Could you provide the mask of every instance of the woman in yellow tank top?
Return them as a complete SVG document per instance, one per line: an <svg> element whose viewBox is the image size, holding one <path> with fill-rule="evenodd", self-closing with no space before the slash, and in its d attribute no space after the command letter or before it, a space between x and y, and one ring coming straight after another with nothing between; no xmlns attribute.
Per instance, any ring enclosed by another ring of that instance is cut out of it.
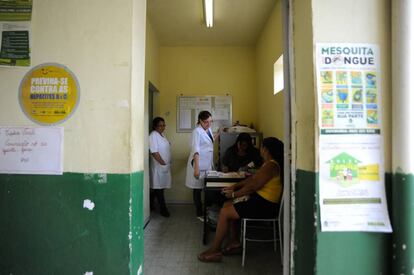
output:
<svg viewBox="0 0 414 275"><path fill-rule="evenodd" d="M225 202L220 212L215 236L212 247L198 255L199 260L205 262L217 262L221 261L223 255L229 255L240 251L241 245L240 245L236 223L240 218L272 218L276 216L279 208L278 204L280 201L283 190L283 143L279 140L273 137L264 138L261 150L261 154L264 160L264 163L255 175L240 182L230 187L223 188L222 191L229 200ZM228 232L230 230L230 244L222 250L221 245Z"/></svg>

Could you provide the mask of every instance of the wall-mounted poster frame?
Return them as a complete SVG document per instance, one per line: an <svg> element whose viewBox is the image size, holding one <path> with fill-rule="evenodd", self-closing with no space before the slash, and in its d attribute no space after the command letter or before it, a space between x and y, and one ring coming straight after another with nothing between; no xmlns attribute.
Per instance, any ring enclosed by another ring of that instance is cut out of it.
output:
<svg viewBox="0 0 414 275"><path fill-rule="evenodd" d="M8 0L6 1L2 0L0 3L0 66L10 67L19 66L25 66L27 67L31 65L31 28L32 6L32 0Z"/></svg>
<svg viewBox="0 0 414 275"><path fill-rule="evenodd" d="M215 131L221 127L232 126L232 97L228 95L217 95L213 96L209 95L203 96L187 96L181 95L177 97L177 132L191 132L196 127L198 115L200 111L207 110L212 114L213 122L212 130Z"/></svg>

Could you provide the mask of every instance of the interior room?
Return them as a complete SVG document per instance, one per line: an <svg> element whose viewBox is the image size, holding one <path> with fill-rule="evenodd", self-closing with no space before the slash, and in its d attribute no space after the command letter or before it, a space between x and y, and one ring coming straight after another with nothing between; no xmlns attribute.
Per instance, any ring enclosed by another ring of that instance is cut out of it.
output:
<svg viewBox="0 0 414 275"><path fill-rule="evenodd" d="M201 240L201 222L196 219L193 206L192 191L185 186L186 166L189 153L189 141L191 132L180 131L179 111L177 105L179 98L184 96L225 96L231 99L230 125L224 126L242 125L255 131L265 137L271 136L284 140L284 104L283 81L283 41L281 0L214 0L212 26L207 26L204 1L184 0L148 0L147 5L145 73L147 120L149 132L153 118L159 116L165 119L166 128L164 133L171 144L171 161L172 187L165 190L165 197L171 216L167 219L161 216L155 211L150 211L149 202L149 173L144 173L144 219L146 224L145 233L145 274L160 274L167 269L172 270L178 274L203 274L205 270L217 271L225 265L215 265L207 267L196 260L197 253L204 249ZM268 274L269 270L263 270L261 259L250 253L247 257L247 263L243 270L240 263L241 257L225 260L232 266L226 272L232 275L232 271ZM275 272L281 272L280 251L274 252L271 244L259 245L256 249L265 251L265 261L276 263L269 268ZM165 254L159 257L178 264L172 266L152 260L160 250L153 247L161 246ZM182 228L176 223L185 225L186 239L195 239L189 244L177 244ZM149 152L145 154L145 170L149 169ZM173 244L181 249L169 250ZM167 247L162 245L172 241ZM144 141L148 146L148 138Z"/></svg>

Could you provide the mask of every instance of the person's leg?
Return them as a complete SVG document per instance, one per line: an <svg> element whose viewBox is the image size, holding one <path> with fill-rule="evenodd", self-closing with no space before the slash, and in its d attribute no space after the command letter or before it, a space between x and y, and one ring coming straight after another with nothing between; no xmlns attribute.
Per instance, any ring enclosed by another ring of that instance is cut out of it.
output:
<svg viewBox="0 0 414 275"><path fill-rule="evenodd" d="M227 244L225 248L222 249L222 254L227 256L228 255L237 255L242 253L242 245L240 241L240 219L238 220L231 220L229 225L230 237L229 243Z"/></svg>
<svg viewBox="0 0 414 275"><path fill-rule="evenodd" d="M224 239L228 232L229 228L229 224L231 221L238 220L239 216L234 207L231 201L227 201L223 206L220 212L217 226L214 240L212 245L210 248L199 255L199 259L205 258L218 253L221 253L221 246Z"/></svg>
<svg viewBox="0 0 414 275"><path fill-rule="evenodd" d="M230 241L228 247L229 248L238 247L241 245L240 242L240 225L239 220L231 220L230 225Z"/></svg>
<svg viewBox="0 0 414 275"><path fill-rule="evenodd" d="M201 196L201 189L193 189L193 198L194 204L196 208L196 214L198 217L203 216L203 212Z"/></svg>
<svg viewBox="0 0 414 275"><path fill-rule="evenodd" d="M155 190L157 198L157 199L159 203L160 207L160 214L165 217L169 217L170 215L169 211L167 210L164 195L164 189L157 189Z"/></svg>
<svg viewBox="0 0 414 275"><path fill-rule="evenodd" d="M230 223L231 223L239 219L239 216L234 207L232 201L228 201L224 203L223 207L220 211L216 232L212 247L213 251L221 251L221 245L224 239L228 232Z"/></svg>

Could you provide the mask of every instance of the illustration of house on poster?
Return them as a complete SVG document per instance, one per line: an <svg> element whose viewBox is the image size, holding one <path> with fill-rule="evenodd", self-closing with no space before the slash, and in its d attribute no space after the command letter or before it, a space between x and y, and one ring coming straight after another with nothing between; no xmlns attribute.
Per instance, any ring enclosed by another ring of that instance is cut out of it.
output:
<svg viewBox="0 0 414 275"><path fill-rule="evenodd" d="M327 161L329 162L326 163L330 163L330 177L339 181L350 181L358 179L358 164L362 162L350 155L344 152Z"/></svg>
<svg viewBox="0 0 414 275"><path fill-rule="evenodd" d="M379 164L366 164L362 165L362 162L351 155L347 153L343 152L342 153L327 161L326 163L329 163L330 174L330 178L340 183L355 183L361 180L370 181L379 181Z"/></svg>

